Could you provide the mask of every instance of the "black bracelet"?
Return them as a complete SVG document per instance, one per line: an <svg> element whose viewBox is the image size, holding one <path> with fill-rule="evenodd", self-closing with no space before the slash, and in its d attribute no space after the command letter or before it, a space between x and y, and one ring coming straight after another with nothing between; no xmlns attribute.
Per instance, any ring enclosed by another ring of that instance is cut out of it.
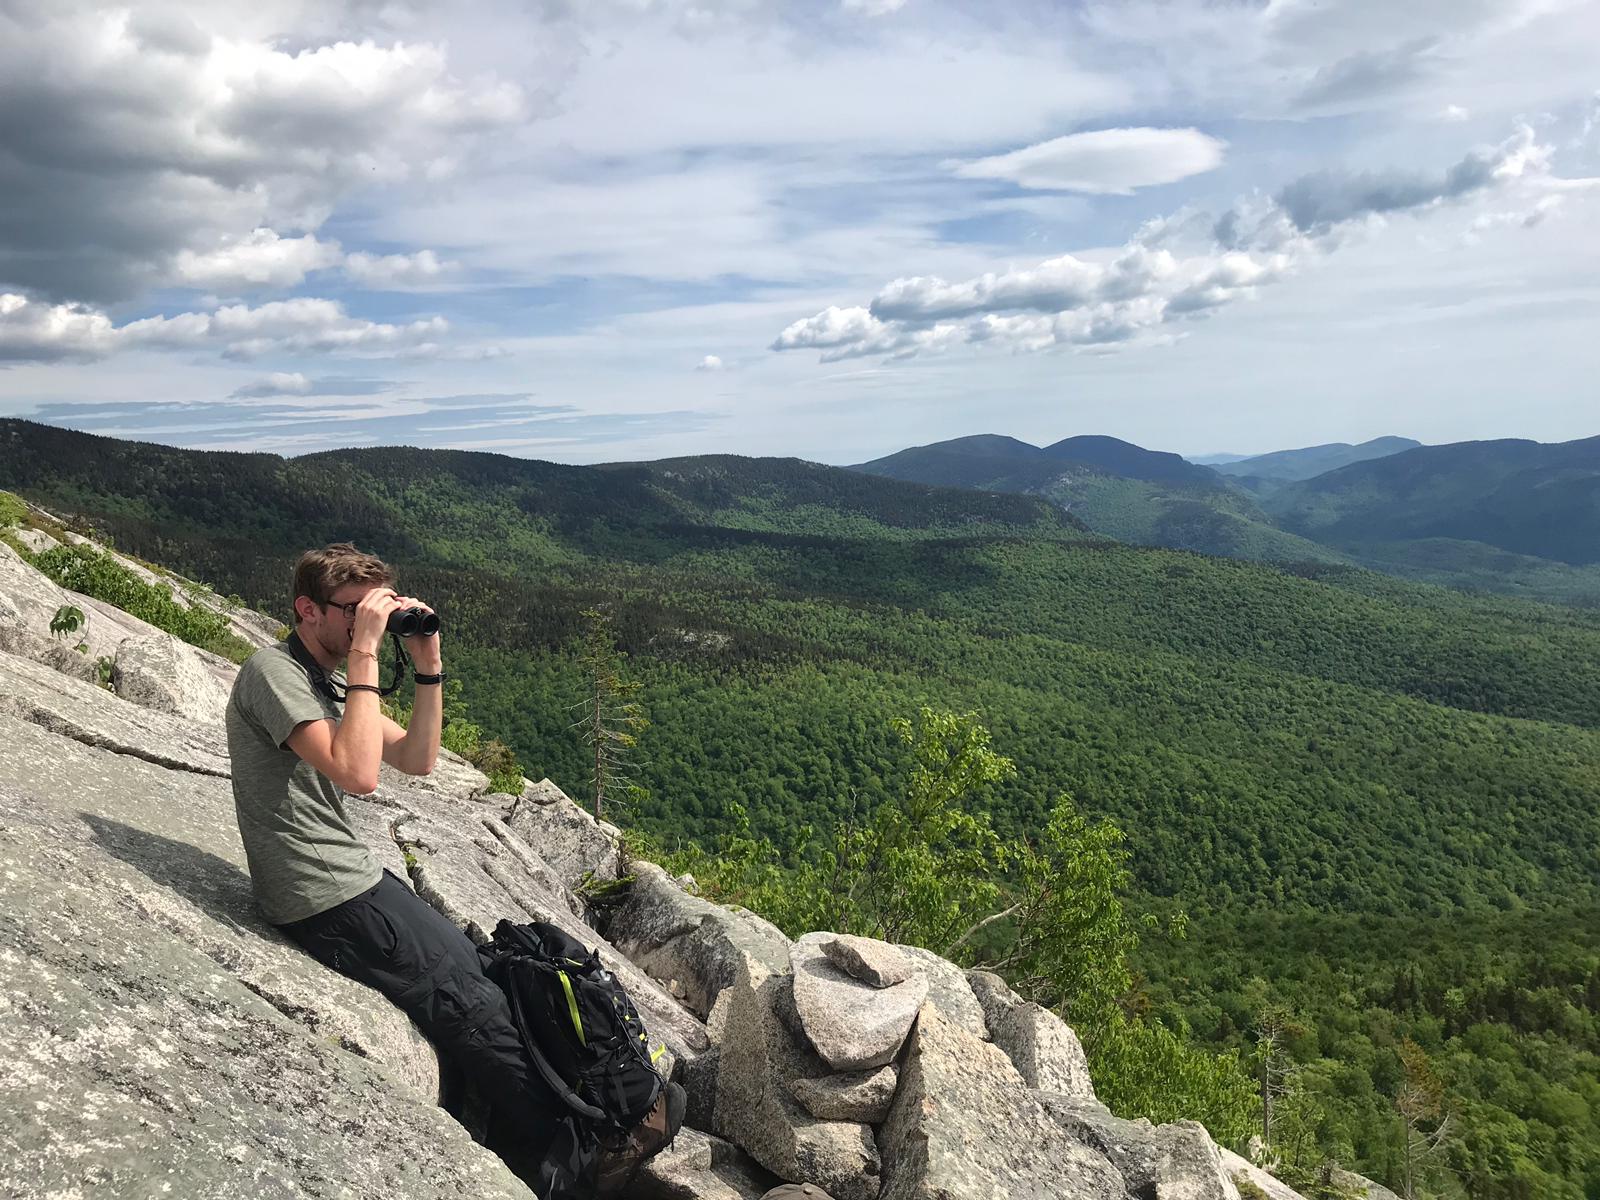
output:
<svg viewBox="0 0 1600 1200"><path fill-rule="evenodd" d="M349 683L344 685L346 692L365 691L376 693L381 695L381 688L376 685L365 685Z"/></svg>
<svg viewBox="0 0 1600 1200"><path fill-rule="evenodd" d="M423 685L440 684L445 676L441 671L440 673L426 675L414 673L413 678L415 684Z"/></svg>

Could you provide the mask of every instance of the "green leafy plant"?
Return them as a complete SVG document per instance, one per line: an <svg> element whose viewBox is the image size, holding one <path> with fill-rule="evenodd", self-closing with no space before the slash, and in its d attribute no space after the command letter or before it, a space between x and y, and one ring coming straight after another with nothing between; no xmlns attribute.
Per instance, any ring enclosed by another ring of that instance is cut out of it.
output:
<svg viewBox="0 0 1600 1200"><path fill-rule="evenodd" d="M1197 1118L1222 1145L1235 1145L1247 1138L1257 1122L1258 1103L1253 1082L1236 1052L1216 1053L1191 1041L1158 1020L1133 1019L1116 1012L1104 1024L1080 1028L1098 1095L1113 1111L1125 1116L1144 1116L1157 1123Z"/></svg>
<svg viewBox="0 0 1600 1200"><path fill-rule="evenodd" d="M81 629L85 635L73 646L78 652L86 654L88 650L87 636L87 616L83 610L74 605L61 605L53 615L49 626L50 634L59 640L78 634Z"/></svg>
<svg viewBox="0 0 1600 1200"><path fill-rule="evenodd" d="M1057 798L1043 832L1010 855L1013 903L986 921L1008 923L1010 935L999 945L977 956L977 964L1005 974L1022 995L1063 1012L1075 1021L1104 1021L1133 984L1128 960L1140 940L1120 898L1132 887L1124 834L1109 818L1090 822L1065 794Z"/></svg>

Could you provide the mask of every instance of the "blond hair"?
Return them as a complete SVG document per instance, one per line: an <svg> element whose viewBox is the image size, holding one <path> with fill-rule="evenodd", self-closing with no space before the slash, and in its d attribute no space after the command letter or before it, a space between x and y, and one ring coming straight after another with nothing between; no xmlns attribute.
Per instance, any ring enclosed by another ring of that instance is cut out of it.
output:
<svg viewBox="0 0 1600 1200"><path fill-rule="evenodd" d="M334 592L349 584L389 586L394 582L394 571L376 556L359 551L351 542L331 544L319 550L306 551L295 564L291 605L303 594L319 604L329 603ZM295 624L300 623L300 614L294 611Z"/></svg>

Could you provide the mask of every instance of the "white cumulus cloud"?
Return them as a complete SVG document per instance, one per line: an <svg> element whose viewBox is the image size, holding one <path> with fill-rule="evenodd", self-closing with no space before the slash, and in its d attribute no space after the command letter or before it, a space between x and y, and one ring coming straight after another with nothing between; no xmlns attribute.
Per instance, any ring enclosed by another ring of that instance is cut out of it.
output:
<svg viewBox="0 0 1600 1200"><path fill-rule="evenodd" d="M259 228L244 237L224 237L216 247L208 250L182 249L175 257L173 271L174 281L189 286L230 293L256 288L289 288L299 285L309 272L334 266L341 260L338 243L321 241L313 234L290 238L280 237L273 229Z"/></svg>
<svg viewBox="0 0 1600 1200"><path fill-rule="evenodd" d="M697 365L695 369L702 372L719 372L725 369L724 361L717 355L705 355Z"/></svg>
<svg viewBox="0 0 1600 1200"><path fill-rule="evenodd" d="M1184 326L1287 276L1309 260L1336 249L1347 231L1390 214L1425 212L1481 195L1502 194L1518 202L1518 210L1478 220L1473 233L1496 224L1535 224L1554 208L1563 193L1592 188L1599 180L1557 178L1550 173L1551 148L1538 142L1530 128L1523 127L1500 145L1473 150L1438 176L1407 172L1318 173L1293 181L1270 200L1242 203L1215 221L1190 212L1151 222L1111 257L1065 254L1031 265L951 282L932 275L891 280L866 306L831 306L787 326L772 343L773 350L816 349L824 362L867 356L905 357L960 344L990 344L1020 351L1159 343L1177 337Z"/></svg>
<svg viewBox="0 0 1600 1200"><path fill-rule="evenodd" d="M1193 128L1140 128L1107 129L1066 135L1000 155L959 164L954 173L965 178L1006 180L1027 188L1124 195L1139 187L1169 183L1216 168L1221 163L1227 143Z"/></svg>
<svg viewBox="0 0 1600 1200"><path fill-rule="evenodd" d="M374 357L436 352L438 339L448 331L448 323L438 316L403 324L380 323L350 316L337 301L302 297L255 306L228 305L209 312L191 312L140 319L118 326L103 312L80 304L49 304L15 293L0 294L0 361L97 360L131 348L214 349L229 359L247 359L270 353L319 353Z"/></svg>
<svg viewBox="0 0 1600 1200"><path fill-rule="evenodd" d="M215 293L234 294L259 289L286 289L298 286L311 271L340 268L349 279L367 288L386 289L421 285L436 281L455 266L426 249L410 254L380 255L358 251L345 254L337 241L324 241L312 234L285 238L272 229L260 228L243 237L224 237L216 247L203 251L183 249L175 257L169 282L185 286L207 289Z"/></svg>

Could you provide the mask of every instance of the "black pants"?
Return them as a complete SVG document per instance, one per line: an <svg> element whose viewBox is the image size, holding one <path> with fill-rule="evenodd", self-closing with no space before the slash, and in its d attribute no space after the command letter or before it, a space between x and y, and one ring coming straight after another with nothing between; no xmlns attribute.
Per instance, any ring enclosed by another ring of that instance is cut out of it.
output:
<svg viewBox="0 0 1600 1200"><path fill-rule="evenodd" d="M464 934L388 870L374 887L324 912L280 928L320 962L379 991L409 1015L450 1066L462 1071L493 1106L491 1146L505 1154L540 1156L554 1129L555 1114L562 1107L527 1060L504 993L484 975L475 947Z"/></svg>

